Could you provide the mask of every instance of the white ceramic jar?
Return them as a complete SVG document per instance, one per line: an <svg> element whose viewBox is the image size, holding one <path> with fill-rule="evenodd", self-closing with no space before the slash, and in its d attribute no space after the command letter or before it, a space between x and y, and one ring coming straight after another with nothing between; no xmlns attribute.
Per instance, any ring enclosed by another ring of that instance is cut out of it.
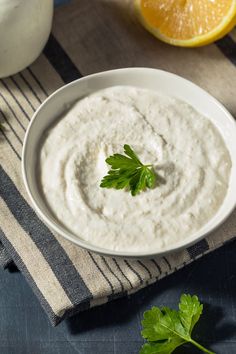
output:
<svg viewBox="0 0 236 354"><path fill-rule="evenodd" d="M40 54L47 40L51 30L53 11L53 0L0 0L0 78L9 76L22 70L34 61Z"/></svg>

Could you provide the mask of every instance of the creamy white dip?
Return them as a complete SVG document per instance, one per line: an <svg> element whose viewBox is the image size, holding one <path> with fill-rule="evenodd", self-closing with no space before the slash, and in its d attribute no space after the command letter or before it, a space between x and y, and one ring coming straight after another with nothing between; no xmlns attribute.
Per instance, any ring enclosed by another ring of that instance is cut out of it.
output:
<svg viewBox="0 0 236 354"><path fill-rule="evenodd" d="M92 244L112 250L127 251L143 251L168 246L189 236L199 229L213 217L222 203L227 191L231 167L231 161L229 153L219 132L212 122L186 103L176 99L160 95L153 91L131 87L117 86L97 92L79 101L49 130L40 150L40 172L42 188L46 202L60 223L75 234ZM155 171L164 179L155 189L149 189L134 197L124 190L104 189L99 187L102 177L106 175L109 168L104 159L114 153L123 153L123 144L129 144L145 164L153 163Z"/></svg>

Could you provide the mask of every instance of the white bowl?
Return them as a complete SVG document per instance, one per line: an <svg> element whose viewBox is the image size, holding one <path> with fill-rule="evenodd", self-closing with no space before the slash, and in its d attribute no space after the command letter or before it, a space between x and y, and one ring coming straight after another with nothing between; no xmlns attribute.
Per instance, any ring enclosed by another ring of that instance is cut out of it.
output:
<svg viewBox="0 0 236 354"><path fill-rule="evenodd" d="M61 88L51 95L39 108L34 115L27 130L24 142L22 167L24 183L34 208L41 219L55 232L78 245L89 250L105 255L140 258L162 255L187 247L203 238L221 224L229 215L233 210L236 204L236 125L235 121L231 115L219 102L206 92L194 84L180 77L170 73L154 69L144 68L128 68L109 71L91 75L75 81ZM163 94L179 98L187 102L212 121L217 126L221 133L228 148L232 161L232 170L227 194L220 208L215 216L199 230L180 242L171 245L163 249L153 249L149 252L123 252L113 251L95 246L85 241L81 238L66 229L51 213L45 202L39 187L37 179L37 170L36 165L39 142L45 131L60 115L66 108L75 101L95 91L116 85L126 85L139 87L154 90Z"/></svg>

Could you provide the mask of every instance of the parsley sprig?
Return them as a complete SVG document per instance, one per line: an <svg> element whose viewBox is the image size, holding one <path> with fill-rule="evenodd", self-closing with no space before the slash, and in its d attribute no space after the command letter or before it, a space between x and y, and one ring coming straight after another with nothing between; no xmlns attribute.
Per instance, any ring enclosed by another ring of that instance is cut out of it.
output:
<svg viewBox="0 0 236 354"><path fill-rule="evenodd" d="M124 152L127 156L120 154L115 154L107 158L106 161L111 167L107 175L103 178L101 182L100 187L104 188L127 189L131 191L132 196L136 195L147 188L152 188L155 186L156 178L155 172L153 170L152 165L149 164L145 165L140 161L138 157L129 145L125 144L124 147Z"/></svg>
<svg viewBox="0 0 236 354"><path fill-rule="evenodd" d="M191 338L193 328L198 321L203 311L203 306L199 301L197 296L192 296L183 294L180 299L179 307L178 311L165 307L162 308L154 307L150 310L144 313L144 318L142 322L143 329L142 332L142 336L148 341L143 346L139 354L170 354L178 347L186 343L191 343L204 352L210 354L214 354L214 353L205 348L194 340Z"/></svg>

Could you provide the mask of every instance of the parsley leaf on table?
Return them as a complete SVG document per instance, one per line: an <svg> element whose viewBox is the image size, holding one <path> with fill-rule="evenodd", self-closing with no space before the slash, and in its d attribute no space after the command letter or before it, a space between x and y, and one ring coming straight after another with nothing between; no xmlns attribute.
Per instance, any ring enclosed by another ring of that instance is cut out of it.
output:
<svg viewBox="0 0 236 354"><path fill-rule="evenodd" d="M145 165L140 161L138 157L129 145L125 144L124 147L124 152L127 156L119 154L115 154L107 158L106 161L111 167L107 175L103 178L101 182L100 187L105 188L110 188L121 189L126 188L131 191L132 196L136 195L147 188L152 188L155 186L156 178L155 172L153 170L152 165Z"/></svg>
<svg viewBox="0 0 236 354"><path fill-rule="evenodd" d="M142 332L142 336L148 341L143 346L139 354L170 354L178 347L187 342L191 343L204 352L210 354L214 354L192 339L191 336L192 330L202 314L203 306L199 301L197 296L192 296L184 294L180 297L179 311L173 310L167 307L159 308L154 306L151 310L144 312L144 318L142 322L143 329Z"/></svg>

